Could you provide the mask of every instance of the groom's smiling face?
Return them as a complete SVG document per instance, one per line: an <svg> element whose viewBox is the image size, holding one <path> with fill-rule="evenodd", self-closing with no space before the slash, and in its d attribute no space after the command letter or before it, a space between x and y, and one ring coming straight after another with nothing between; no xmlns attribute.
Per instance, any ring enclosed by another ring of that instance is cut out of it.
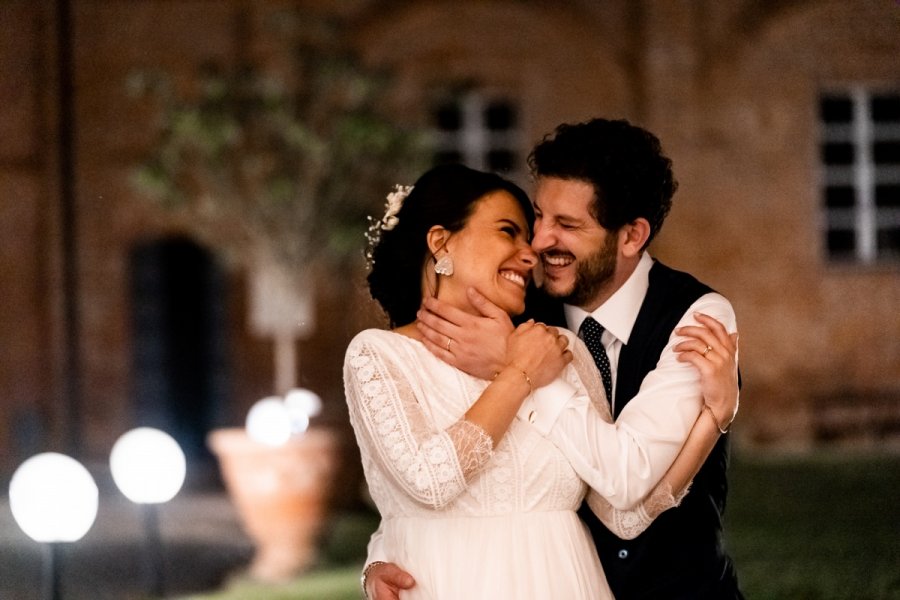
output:
<svg viewBox="0 0 900 600"><path fill-rule="evenodd" d="M537 183L534 205L536 217L532 246L541 258L543 270L543 288L550 296L558 298L569 304L591 309L606 288L611 286L617 263L617 235L603 228L596 220L591 210L594 200L594 187L588 182L550 177L541 177Z"/></svg>

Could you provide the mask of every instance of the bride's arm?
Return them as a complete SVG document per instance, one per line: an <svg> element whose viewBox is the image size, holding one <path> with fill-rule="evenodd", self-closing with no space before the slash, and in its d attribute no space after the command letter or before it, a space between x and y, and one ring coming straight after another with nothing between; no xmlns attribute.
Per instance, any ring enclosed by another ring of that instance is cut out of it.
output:
<svg viewBox="0 0 900 600"><path fill-rule="evenodd" d="M675 347L680 362L692 364L699 372L703 403L703 407L675 461L664 476L663 482L676 491L684 490L696 475L720 437L727 432L738 411L739 400L738 347L738 333L731 334L718 322L704 315L697 315L702 326L688 326L677 329L676 333L687 338Z"/></svg>
<svg viewBox="0 0 900 600"><path fill-rule="evenodd" d="M632 539L644 531L656 517L666 510L677 506L688 492L691 481L700 469L725 429L718 414L725 413L728 425L736 413L739 397L737 367L737 334L729 335L719 323L700 316L705 327L680 329L677 333L689 338L675 347L681 361L693 364L701 374L701 387L706 408L700 414L674 463L647 497L631 510L617 510L601 495L594 490L589 491L587 501L592 510L609 530L624 539ZM708 347L714 347L717 351L704 351Z"/></svg>
<svg viewBox="0 0 900 600"><path fill-rule="evenodd" d="M613 507L608 500L593 489L589 490L586 500L592 511L605 526L617 536L623 539L632 539L644 531L664 511L679 506L682 500L688 493L692 480L702 466L721 434L718 424L710 413L704 410L698 418L684 446L673 464L664 476L647 497L632 509L622 510Z"/></svg>

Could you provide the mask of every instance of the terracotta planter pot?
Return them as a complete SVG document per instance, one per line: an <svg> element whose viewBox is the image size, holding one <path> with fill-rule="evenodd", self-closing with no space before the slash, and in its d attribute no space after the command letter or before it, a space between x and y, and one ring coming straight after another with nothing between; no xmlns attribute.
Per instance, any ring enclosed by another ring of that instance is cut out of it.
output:
<svg viewBox="0 0 900 600"><path fill-rule="evenodd" d="M331 484L336 467L337 442L334 433L328 430L312 428L303 435L280 447L270 447L250 439L242 428L216 430L210 433L207 443L218 459L224 482L244 527L256 546L256 552L249 570L251 576L257 579L274 582L288 580L303 572L315 560L317 542L327 516Z"/></svg>

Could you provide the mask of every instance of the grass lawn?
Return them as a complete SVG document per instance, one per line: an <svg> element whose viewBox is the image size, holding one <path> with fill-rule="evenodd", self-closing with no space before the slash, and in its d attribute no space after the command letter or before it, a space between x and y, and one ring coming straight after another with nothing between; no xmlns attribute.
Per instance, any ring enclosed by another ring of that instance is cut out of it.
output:
<svg viewBox="0 0 900 600"><path fill-rule="evenodd" d="M897 505L900 488L900 458L845 456L830 452L815 458L779 458L735 461L730 478L731 484L726 519L727 545L736 563L742 587L748 599L825 600L845 599L850 600L900 599L900 510Z"/></svg>
<svg viewBox="0 0 900 600"><path fill-rule="evenodd" d="M900 511L897 506L900 489L900 457L845 456L832 451L813 457L737 458L732 465L726 529L728 549L735 559L744 595L751 600L900 600ZM280 586L262 585L248 581L236 581L220 592L190 597L190 600L359 600L358 576L368 536L377 524L376 515L346 515L335 521L323 550L321 566L300 579Z"/></svg>

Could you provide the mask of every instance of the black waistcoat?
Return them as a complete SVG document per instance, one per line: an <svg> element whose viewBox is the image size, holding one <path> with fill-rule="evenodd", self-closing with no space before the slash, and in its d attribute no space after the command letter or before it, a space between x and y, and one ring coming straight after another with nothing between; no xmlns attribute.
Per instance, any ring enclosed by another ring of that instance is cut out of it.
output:
<svg viewBox="0 0 900 600"><path fill-rule="evenodd" d="M722 545L722 518L727 490L728 436L722 436L694 480L690 491L679 507L665 512L656 519L645 532L633 540L621 540L601 524L585 504L578 513L588 526L595 543L607 578L617 600L647 599L688 600L741 598L733 565ZM688 274L673 270L656 261L649 274L649 287L627 345L621 349L617 367L615 417L637 393L644 378L655 367L672 331L688 309L698 298L712 290ZM556 324L565 324L561 306L540 305L540 316Z"/></svg>

